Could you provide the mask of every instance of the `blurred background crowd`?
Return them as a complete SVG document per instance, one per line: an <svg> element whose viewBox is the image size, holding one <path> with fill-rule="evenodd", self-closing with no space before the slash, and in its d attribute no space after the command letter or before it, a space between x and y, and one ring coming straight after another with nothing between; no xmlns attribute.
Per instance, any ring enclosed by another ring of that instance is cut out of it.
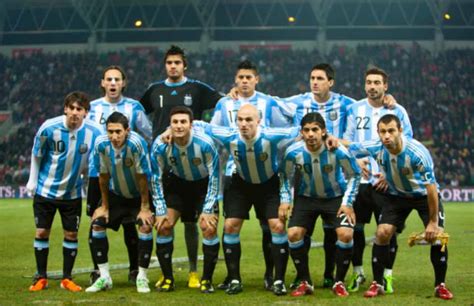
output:
<svg viewBox="0 0 474 306"><path fill-rule="evenodd" d="M360 45L353 49L342 45L334 47L324 59L317 51L260 49L236 51L228 50L217 50L202 54L188 54L188 65L187 76L207 83L225 94L233 85L236 67L241 60L248 59L257 64L261 80L257 87L259 91L273 95L285 97L309 91L309 73L313 65L323 62L331 64L336 69L336 81L333 91L358 99L364 98L364 72L370 64L386 69L389 75L389 91L407 110L411 120L415 136L429 147L435 163L437 180L441 186L461 186L474 185L474 168L472 131L474 107L473 88L474 57L472 49L451 49L435 55L415 44L408 48L395 44L382 45ZM36 131L46 119L62 114L64 97L69 91L78 90L85 91L93 99L101 96L100 82L102 70L109 65L122 65L127 73L128 83L125 94L138 100L151 83L165 78L162 50L152 49L98 54L92 53L36 54L28 57L8 58L0 55L0 97L0 110L11 110L15 128L0 137L0 181L4 184L25 184L28 178L31 149Z"/></svg>

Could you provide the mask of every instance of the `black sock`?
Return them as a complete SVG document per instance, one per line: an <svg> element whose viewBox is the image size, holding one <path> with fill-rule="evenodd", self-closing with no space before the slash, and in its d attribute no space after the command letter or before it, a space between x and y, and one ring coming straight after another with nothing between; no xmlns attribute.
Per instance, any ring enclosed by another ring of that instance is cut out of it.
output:
<svg viewBox="0 0 474 306"><path fill-rule="evenodd" d="M212 283L212 278L218 258L220 244L219 243L219 239L216 235L214 239L203 239L202 250L203 248L204 260L202 280L208 280Z"/></svg>
<svg viewBox="0 0 474 306"><path fill-rule="evenodd" d="M441 251L441 245L432 245L431 247L430 254L430 258L434 269L435 275L435 286L437 286L441 283L444 283L445 281L446 274L447 270L448 254L448 249L446 245L444 252Z"/></svg>
<svg viewBox="0 0 474 306"><path fill-rule="evenodd" d="M89 230L89 235L88 240L89 248L93 265L94 269L94 270L98 271L99 269L97 264L95 260L95 257L93 248L92 243L92 227L90 227Z"/></svg>
<svg viewBox="0 0 474 306"><path fill-rule="evenodd" d="M383 283L383 276L385 267L388 260L389 254L389 245L378 245L374 243L372 251L372 268L374 280L379 284L382 285Z"/></svg>
<svg viewBox="0 0 474 306"><path fill-rule="evenodd" d="M101 231L94 231L93 229L92 234L92 241L93 255L97 264L101 264L109 262L108 261L108 252L109 246L107 237L106 232L105 230Z"/></svg>
<svg viewBox="0 0 474 306"><path fill-rule="evenodd" d="M77 239L75 240L71 240L64 238L63 243L63 278L73 279L72 278L72 271L77 254L78 249L78 243Z"/></svg>
<svg viewBox="0 0 474 306"><path fill-rule="evenodd" d="M194 222L184 222L185 234L185 240L187 251L188 258L190 269L190 271L197 271L198 243L199 245L199 236L197 224Z"/></svg>
<svg viewBox="0 0 474 306"><path fill-rule="evenodd" d="M140 232L138 238L139 236L138 243L138 254L139 267L146 268L150 267L149 266L150 261L153 247L153 234L152 232L148 233L142 233Z"/></svg>
<svg viewBox="0 0 474 306"><path fill-rule="evenodd" d="M307 253L308 251L308 254L311 248L311 246L312 240L310 236L305 235L303 239L304 239L304 245L306 249Z"/></svg>
<svg viewBox="0 0 474 306"><path fill-rule="evenodd" d="M265 276L269 276L273 277L273 272L275 263L274 262L272 252L272 239L271 232L268 225L267 221L260 221L260 226L262 230L262 249L264 257L265 265Z"/></svg>
<svg viewBox="0 0 474 306"><path fill-rule="evenodd" d="M348 243L344 243L340 241L337 241L336 252L336 261L337 265L336 276L335 281L338 282L339 281L344 282L345 277L349 268L351 262L351 258L353 253L353 241L352 241Z"/></svg>
<svg viewBox="0 0 474 306"><path fill-rule="evenodd" d="M173 274L172 261L172 254L174 249L173 240L172 236L158 237L157 240L161 238L165 238L165 241L156 244L156 251L159 262L164 278L174 280Z"/></svg>
<svg viewBox="0 0 474 306"><path fill-rule="evenodd" d="M34 243L34 250L37 268L37 275L41 277L46 278L47 276L47 263L49 251L49 238L35 238Z"/></svg>
<svg viewBox="0 0 474 306"><path fill-rule="evenodd" d="M324 278L328 278L333 279L334 277L334 271L336 263L336 245L337 237L336 232L334 228L328 228L324 227L324 242L325 264Z"/></svg>
<svg viewBox="0 0 474 306"><path fill-rule="evenodd" d="M397 237L397 236L398 235L394 234L391 239L390 241L389 254L389 258L386 267L386 269L393 269L393 266L395 261L398 248Z"/></svg>
<svg viewBox="0 0 474 306"><path fill-rule="evenodd" d="M280 280L284 281L286 272L289 254L288 253L288 237L286 233L272 233L272 250L273 260L275 268L275 275L274 280Z"/></svg>
<svg viewBox="0 0 474 306"><path fill-rule="evenodd" d="M353 250L352 262L353 266L362 266L363 264L363 255L365 247L365 237L364 228L355 228L353 236L354 245Z"/></svg>
<svg viewBox="0 0 474 306"><path fill-rule="evenodd" d="M227 271L228 279L232 280L236 279L240 281L241 280L240 271L240 265L241 249L240 238L239 234L224 234L223 241L223 246Z"/></svg>
<svg viewBox="0 0 474 306"><path fill-rule="evenodd" d="M311 283L311 280L309 271L308 258L308 254L306 246L303 240L301 240L293 243L289 243L289 248L290 254L294 264L297 271L297 276L300 281L304 281L305 280Z"/></svg>
<svg viewBox="0 0 474 306"><path fill-rule="evenodd" d="M123 229L124 241L126 245L128 253L129 261L129 271L136 270L138 269L138 257L139 259L138 250L138 233L134 222L130 222L128 223L122 224Z"/></svg>

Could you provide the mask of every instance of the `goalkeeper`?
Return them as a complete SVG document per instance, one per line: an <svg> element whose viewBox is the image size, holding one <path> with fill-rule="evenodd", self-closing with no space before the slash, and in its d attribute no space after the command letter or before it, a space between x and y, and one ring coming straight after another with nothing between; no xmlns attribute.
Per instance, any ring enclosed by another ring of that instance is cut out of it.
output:
<svg viewBox="0 0 474 306"><path fill-rule="evenodd" d="M358 157L371 156L376 160L386 177L389 189L385 204L382 209L372 253L372 267L374 279L369 289L365 292L364 297L374 297L384 294L383 279L383 273L385 265L389 257L389 242L397 227L401 227L413 209L417 211L425 227L424 236L426 241L431 242L431 260L435 274L435 296L442 299L448 300L453 298L453 294L444 286L447 267L448 254L447 247L443 249L436 237L443 233L444 221L444 214L438 191L438 187L435 179L432 159L428 150L419 141L403 136L401 124L397 116L388 113L379 119L377 127L380 140L361 143L354 143L349 146L350 151Z"/></svg>

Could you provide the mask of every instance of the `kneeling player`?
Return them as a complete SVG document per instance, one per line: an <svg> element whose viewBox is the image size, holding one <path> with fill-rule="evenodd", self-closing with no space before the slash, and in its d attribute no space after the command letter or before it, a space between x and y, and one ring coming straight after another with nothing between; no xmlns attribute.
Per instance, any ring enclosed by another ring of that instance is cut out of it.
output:
<svg viewBox="0 0 474 306"><path fill-rule="evenodd" d="M150 292L147 275L153 244L152 226L154 219L149 206L148 179L151 175L151 169L148 156L147 143L141 136L130 130L127 117L121 113L115 112L108 117L106 124L107 134L98 138L93 157L93 168L100 173L99 180L102 202L100 207L95 210L92 219L92 251L99 268L100 276L91 286L87 288L85 292L96 292L112 288L112 280L109 273L108 256L108 242L106 234L106 227L117 231L122 223L127 220L138 220L140 224L138 236L139 272L136 280L137 292L146 293Z"/></svg>
<svg viewBox="0 0 474 306"><path fill-rule="evenodd" d="M200 225L203 235L204 270L200 285L201 293L213 293L212 277L218 257L219 247L219 240L217 234L218 212L219 160L217 151L211 138L204 134L192 130L193 113L188 107L178 106L171 110L170 115L171 134L173 140L172 144L163 143L159 137L155 140L151 152L151 159L153 171L153 177L152 181L154 202L156 207L157 247L157 255L164 278L157 289L162 292L174 291L174 281L172 267L173 237L173 229L180 216L183 220L196 222L199 216ZM171 168L165 187L162 182L162 174L166 168Z"/></svg>
<svg viewBox="0 0 474 306"><path fill-rule="evenodd" d="M353 238L353 227L355 220L352 204L357 192L360 179L360 170L354 157L344 148L339 148L334 151L329 151L323 142L327 134L324 120L319 113L309 113L302 118L301 125L301 133L303 140L292 145L286 150L282 167L281 202L283 207L289 207L291 200L290 179L295 169L301 173L300 185L295 186L296 195L293 211L289 223L288 236L290 253L295 265L300 281L299 285L290 295L299 296L313 293L313 287L308 266L308 254L304 244L304 237L307 231L312 229L317 218L321 215L326 224L332 224L336 229L337 238L336 247L336 264L337 268L335 282L332 289L337 296L348 296L347 292L343 282L349 266L352 254ZM279 217L285 219L287 210L280 209Z"/></svg>

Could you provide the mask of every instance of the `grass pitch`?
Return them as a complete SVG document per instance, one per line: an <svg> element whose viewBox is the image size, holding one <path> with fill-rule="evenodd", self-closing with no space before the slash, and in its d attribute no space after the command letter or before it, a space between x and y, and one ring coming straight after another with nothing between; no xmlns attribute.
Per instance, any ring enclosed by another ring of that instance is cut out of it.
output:
<svg viewBox="0 0 474 306"><path fill-rule="evenodd" d="M148 305L282 305L286 304L301 305L367 305L371 304L400 305L431 305L448 303L452 305L473 305L474 301L474 230L473 226L474 214L474 203L445 203L446 221L446 231L450 234L447 284L455 296L454 301L443 301L433 297L433 286L434 278L429 256L429 248L424 246L408 247L406 242L409 234L423 230L422 224L415 212L411 214L405 230L399 237L399 250L394 269L395 294L370 300L363 298L363 292L369 284L364 285L361 292L351 294L348 298L336 298L329 289L321 289L324 256L321 248L312 249L310 253L310 267L316 288L314 295L297 298L289 296L277 297L263 289L262 279L264 271L263 257L261 253L261 236L258 224L254 218L246 222L241 235L242 247L242 257L241 264L244 292L235 296L229 296L219 291L211 295L203 295L196 289L187 289L186 284L188 268L187 263L175 264L176 291L171 293L138 294L133 286L127 282L128 269L113 271L114 288L110 291L93 294L65 292L59 288L59 280L50 280L49 289L42 292L32 293L27 291L32 279L24 277L34 273L36 269L33 250L34 226L31 200L0 200L0 305L22 305L26 304L51 305L99 304ZM49 271L62 270L62 232L59 215L57 215L52 229L48 267ZM110 265L128 262L126 251L121 232L108 231L110 247L109 259ZM91 266L90 254L87 243L88 219L84 214L80 231L79 246L79 254L75 264L75 268L87 268ZM179 223L176 228L174 257L182 257L186 256L183 234L183 226ZM224 279L226 272L224 260L219 260L213 280L217 283ZM370 282L371 270L370 262L371 246L365 250L364 268ZM75 275L75 280L84 287L88 286L88 273ZM293 280L296 272L291 261L288 266L287 283ZM150 282L155 283L160 273L158 269L151 269L149 273ZM322 228L318 223L313 240L322 241ZM366 235L371 236L375 230L372 224L366 228ZM201 261L198 269L202 269Z"/></svg>

